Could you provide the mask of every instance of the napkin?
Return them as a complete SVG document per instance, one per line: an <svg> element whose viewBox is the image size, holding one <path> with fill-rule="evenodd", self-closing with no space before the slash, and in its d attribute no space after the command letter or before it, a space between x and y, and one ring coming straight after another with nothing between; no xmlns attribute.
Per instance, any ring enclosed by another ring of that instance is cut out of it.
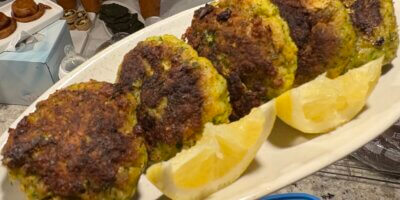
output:
<svg viewBox="0 0 400 200"><path fill-rule="evenodd" d="M6 51L13 52L18 51L22 51L27 47L34 44L35 43L41 41L44 37L43 35L38 33L33 35L29 34L28 32L22 31L19 34L15 35L9 43L5 50Z"/></svg>

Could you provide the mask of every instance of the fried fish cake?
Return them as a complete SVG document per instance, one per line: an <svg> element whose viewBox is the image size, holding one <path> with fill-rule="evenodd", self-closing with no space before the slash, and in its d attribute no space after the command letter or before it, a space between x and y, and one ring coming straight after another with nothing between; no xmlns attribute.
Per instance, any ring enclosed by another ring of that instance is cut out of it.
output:
<svg viewBox="0 0 400 200"><path fill-rule="evenodd" d="M295 85L300 85L313 79L324 72L328 72L328 75L333 78L338 76L345 72L346 67L351 64L353 58L356 54L356 34L351 22L351 20L343 4L338 0L271 0L279 8L280 14L288 24L290 29L290 33L298 48L298 67L296 73Z"/></svg>
<svg viewBox="0 0 400 200"><path fill-rule="evenodd" d="M55 92L48 99L38 103L36 111L23 118L15 129L10 129L9 138L2 152L4 165L10 170L10 175L19 181L28 198L34 200L59 200L63 199L106 200L116 199L127 200L131 199L135 192L137 181L147 162L147 157L144 139L137 136L132 132L135 121L133 113L137 104L131 94L121 94L119 89L108 83L91 81L87 83L80 83Z"/></svg>
<svg viewBox="0 0 400 200"><path fill-rule="evenodd" d="M352 66L349 66L349 69L353 67L358 67L368 62L378 58L384 55L386 64L390 63L395 58L399 44L398 32L395 14L392 0L341 0L347 8L351 17L352 23L356 30L358 40L357 41L357 55Z"/></svg>
<svg viewBox="0 0 400 200"><path fill-rule="evenodd" d="M171 35L165 35L158 37L151 37L140 43L123 58L117 81L124 89L134 94L139 102L136 113L137 119L136 132L142 134L145 138L148 146L149 162L153 163L169 159L183 148L190 147L200 138L204 124L208 122L219 123L227 122L231 111L226 81L206 58L199 57L191 47L182 41Z"/></svg>
<svg viewBox="0 0 400 200"><path fill-rule="evenodd" d="M267 0L222 0L211 5L207 5L195 11L194 17L191 25L183 36L194 49L198 51L199 55L206 57L211 60L219 72L227 79L230 96L230 100L233 110L230 120L236 120L249 113L252 108L258 106L292 87L295 76L297 64L297 47L290 37L290 33L287 25L279 15L277 7Z"/></svg>

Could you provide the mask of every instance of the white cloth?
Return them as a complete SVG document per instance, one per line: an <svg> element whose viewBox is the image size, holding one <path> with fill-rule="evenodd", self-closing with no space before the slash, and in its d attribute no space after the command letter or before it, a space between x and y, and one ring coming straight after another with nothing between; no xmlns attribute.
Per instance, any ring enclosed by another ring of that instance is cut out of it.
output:
<svg viewBox="0 0 400 200"><path fill-rule="evenodd" d="M43 35L38 33L33 35L30 34L24 31L21 31L20 33L14 36L6 48L5 51L13 52L17 51L21 51L27 46L33 44L42 40L44 36Z"/></svg>

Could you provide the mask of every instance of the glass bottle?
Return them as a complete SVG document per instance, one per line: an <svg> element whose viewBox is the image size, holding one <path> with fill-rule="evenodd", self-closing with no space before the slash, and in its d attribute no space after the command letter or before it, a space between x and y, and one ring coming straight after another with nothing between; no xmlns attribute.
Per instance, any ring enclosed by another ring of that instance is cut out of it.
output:
<svg viewBox="0 0 400 200"><path fill-rule="evenodd" d="M83 57L76 53L74 47L71 45L66 45L64 48L65 56L62 60L60 65L59 72L59 78L61 79L70 72L72 71L81 64L86 61L86 58Z"/></svg>

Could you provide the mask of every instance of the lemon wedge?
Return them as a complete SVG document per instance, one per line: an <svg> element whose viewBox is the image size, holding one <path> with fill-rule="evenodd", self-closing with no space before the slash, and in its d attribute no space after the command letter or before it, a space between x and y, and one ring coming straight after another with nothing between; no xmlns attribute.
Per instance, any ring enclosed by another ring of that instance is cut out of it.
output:
<svg viewBox="0 0 400 200"><path fill-rule="evenodd" d="M146 177L159 189L168 197L174 199L199 199L203 198L235 181L246 169L254 158L258 150L268 137L272 129L276 117L275 104L272 100L270 102L252 110L250 114L244 117L240 120L232 123L219 125L207 124L204 129L202 138L192 147L179 153L173 159L153 165L147 170Z"/></svg>
<svg viewBox="0 0 400 200"><path fill-rule="evenodd" d="M315 134L327 132L349 121L359 113L365 105L368 97L377 83L381 74L383 57L366 64L358 68L350 70L345 74L334 79L330 79L323 75L297 88L292 89L284 93L276 99L277 116L286 123L295 128L305 133Z"/></svg>

